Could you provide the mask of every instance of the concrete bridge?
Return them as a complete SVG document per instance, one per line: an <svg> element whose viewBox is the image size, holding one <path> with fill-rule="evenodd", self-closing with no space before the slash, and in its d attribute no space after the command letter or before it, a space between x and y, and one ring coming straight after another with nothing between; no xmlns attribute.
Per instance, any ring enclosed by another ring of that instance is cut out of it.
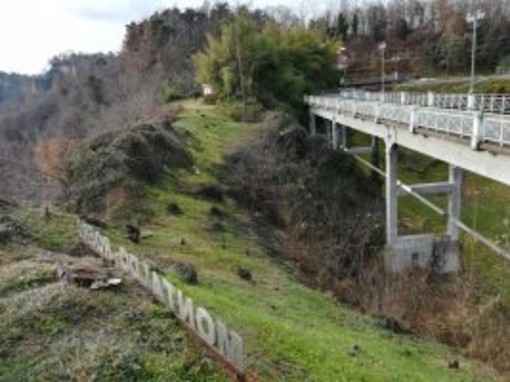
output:
<svg viewBox="0 0 510 382"><path fill-rule="evenodd" d="M310 133L315 135L317 131L316 117L324 118L327 125L326 137L334 148L344 150L385 177L386 203L386 236L387 250L385 256L385 264L388 271L395 272L413 264L425 267L435 266L441 272L456 272L459 268L459 236L461 229L478 239L498 253L510 260L510 254L507 249L500 248L481 234L470 228L461 221L461 202L462 174L464 169L510 186L510 115L505 115L510 109L510 96L482 95L442 95L430 93L373 93L362 91L346 91L342 93L304 97L310 109ZM443 236L427 234L423 235L401 236L398 232L398 201L401 194L410 194L446 218L448 228ZM404 147L445 162L449 164L449 178L440 183L405 185L397 179L398 146ZM385 142L385 172L379 169L358 155L374 152L376 137ZM367 134L372 137L372 145L365 147L349 147L348 128ZM425 196L443 194L448 196L448 206L446 211L430 202Z"/></svg>

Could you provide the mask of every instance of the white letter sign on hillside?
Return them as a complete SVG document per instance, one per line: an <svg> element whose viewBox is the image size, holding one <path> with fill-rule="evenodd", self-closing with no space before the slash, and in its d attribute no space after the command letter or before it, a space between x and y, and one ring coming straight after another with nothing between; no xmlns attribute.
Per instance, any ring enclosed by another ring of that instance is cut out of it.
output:
<svg viewBox="0 0 510 382"><path fill-rule="evenodd" d="M217 354L221 356L236 372L239 377L244 376L243 342L241 337L233 331L228 329L224 323L214 319L206 309L195 305L192 299L184 295L184 293L155 271L151 271L149 265L128 252L122 246L115 254L111 248L109 239L103 236L90 225L78 219L78 228L80 240L92 250L106 260L114 261L115 265L134 277L149 290L159 301L167 306L175 315L184 324Z"/></svg>

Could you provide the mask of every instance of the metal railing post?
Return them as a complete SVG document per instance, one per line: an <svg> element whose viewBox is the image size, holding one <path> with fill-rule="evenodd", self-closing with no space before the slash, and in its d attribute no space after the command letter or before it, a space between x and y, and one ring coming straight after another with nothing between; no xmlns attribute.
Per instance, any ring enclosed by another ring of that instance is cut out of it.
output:
<svg viewBox="0 0 510 382"><path fill-rule="evenodd" d="M381 109L381 105L382 104L378 103L375 105L374 122L376 125L379 122Z"/></svg>
<svg viewBox="0 0 510 382"><path fill-rule="evenodd" d="M473 131L471 139L471 148L474 150L478 150L481 144L484 140L485 136L483 116L483 112L479 111L474 113L473 124Z"/></svg>
<svg viewBox="0 0 510 382"><path fill-rule="evenodd" d="M436 106L435 105L435 93L431 92L428 92L427 95L427 106L432 107Z"/></svg>
<svg viewBox="0 0 510 382"><path fill-rule="evenodd" d="M407 103L407 93L405 92L400 92L400 101L401 105L406 105Z"/></svg>
<svg viewBox="0 0 510 382"><path fill-rule="evenodd" d="M468 110L475 110L476 108L476 98L475 94L469 94L468 97Z"/></svg>
<svg viewBox="0 0 510 382"><path fill-rule="evenodd" d="M415 132L415 130L417 126L417 119L418 107L413 107L411 110L410 117L409 130L413 135Z"/></svg>

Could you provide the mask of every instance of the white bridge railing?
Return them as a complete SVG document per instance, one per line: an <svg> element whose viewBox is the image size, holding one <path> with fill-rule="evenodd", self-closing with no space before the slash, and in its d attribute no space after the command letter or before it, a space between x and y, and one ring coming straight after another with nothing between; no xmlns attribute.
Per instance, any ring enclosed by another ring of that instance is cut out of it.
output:
<svg viewBox="0 0 510 382"><path fill-rule="evenodd" d="M492 113L503 114L510 114L510 95L506 94L447 94L430 92L426 93L398 92L370 92L362 90L344 90L337 95L344 99L350 99L362 101L377 101L387 103L393 103L403 105L413 105L425 107L432 107L445 109L476 110Z"/></svg>
<svg viewBox="0 0 510 382"><path fill-rule="evenodd" d="M477 111L452 110L395 103L383 103L378 100L364 100L353 97L348 98L337 94L332 95L312 96L305 96L305 102L313 108L325 110L336 114L340 114L359 119L387 122L406 127L413 133L420 129L430 130L443 134L469 140L471 147L476 150L484 143L490 143L501 147L510 145L510 116L484 113ZM385 95L394 97L397 93L388 93Z"/></svg>

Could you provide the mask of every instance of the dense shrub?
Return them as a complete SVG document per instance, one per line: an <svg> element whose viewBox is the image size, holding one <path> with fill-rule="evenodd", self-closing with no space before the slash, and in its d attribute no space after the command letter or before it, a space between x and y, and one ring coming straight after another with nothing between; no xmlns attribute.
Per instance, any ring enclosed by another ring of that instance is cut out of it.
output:
<svg viewBox="0 0 510 382"><path fill-rule="evenodd" d="M148 183L154 183L159 181L168 168L191 168L193 160L185 145L185 140L172 126L170 120L161 122L141 124L126 130L111 132L100 135L86 144L77 153L67 168L67 180L68 188L65 194L65 200L70 209L79 213L86 213L102 209L104 198L108 192L113 191L116 187L121 186L134 190L141 185Z"/></svg>

